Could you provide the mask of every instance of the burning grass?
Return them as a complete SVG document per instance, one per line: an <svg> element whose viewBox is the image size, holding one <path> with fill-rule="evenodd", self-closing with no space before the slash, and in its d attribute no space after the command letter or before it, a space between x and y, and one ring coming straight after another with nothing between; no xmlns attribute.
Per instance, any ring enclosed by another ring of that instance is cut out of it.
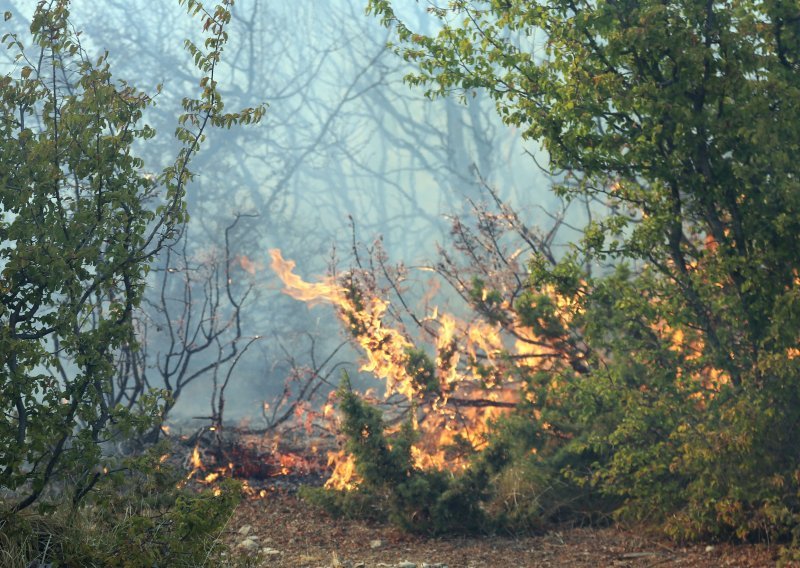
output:
<svg viewBox="0 0 800 568"><path fill-rule="evenodd" d="M335 441L332 436L318 437L315 443L298 445L291 434L290 424L280 433L272 432L268 434L243 428L232 427L199 430L193 437L181 436L179 447L184 447L183 468L187 471L183 483L201 486L214 486L223 479L234 478L242 481L244 495L261 499L277 489L295 491L301 485L321 485L329 474L327 454L318 448L334 447Z"/></svg>

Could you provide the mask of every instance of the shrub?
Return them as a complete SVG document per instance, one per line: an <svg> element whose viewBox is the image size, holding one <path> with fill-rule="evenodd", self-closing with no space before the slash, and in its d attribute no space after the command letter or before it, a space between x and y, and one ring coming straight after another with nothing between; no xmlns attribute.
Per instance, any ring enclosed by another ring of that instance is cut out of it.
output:
<svg viewBox="0 0 800 568"><path fill-rule="evenodd" d="M48 515L32 512L9 514L9 510L0 513L0 532L3 536L2 566L30 566L35 564L61 566L147 568L158 566L194 567L219 565L220 553L225 550L218 538L239 500L241 492L239 482L226 480L215 488L198 491L188 488L178 489L183 483L184 472L162 464L162 448L155 448L127 462L126 469L104 475L93 493L80 506L61 501L48 502Z"/></svg>
<svg viewBox="0 0 800 568"><path fill-rule="evenodd" d="M96 470L103 458L102 442L121 440L145 418L157 423L166 399L144 407L109 403L113 387L115 351L138 348L132 324L132 311L140 305L150 262L175 236L186 219L184 194L193 174L189 168L209 126L227 126L258 120L263 109L246 109L240 113L226 113L212 74L227 39L226 26L230 17L227 1L208 13L194 0L184 1L191 14L202 13L205 40L201 48L188 41L202 85L198 98L184 98L185 114L178 118L176 137L179 144L173 163L158 174L149 174L134 148L156 136L142 118L153 97L113 77L107 53L93 59L84 49L70 19L69 0L39 1L30 26L32 47L14 34L3 34L2 42L16 60L13 70L0 80L0 307L0 485L16 492L16 511L35 504L50 483L68 476L75 480L73 498L81 499L97 480Z"/></svg>

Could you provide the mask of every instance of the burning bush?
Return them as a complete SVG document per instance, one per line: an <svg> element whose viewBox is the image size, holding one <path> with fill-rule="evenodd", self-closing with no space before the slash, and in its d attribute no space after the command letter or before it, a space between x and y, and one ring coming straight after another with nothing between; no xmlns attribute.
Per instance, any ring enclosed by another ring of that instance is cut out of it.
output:
<svg viewBox="0 0 800 568"><path fill-rule="evenodd" d="M463 295L481 317L467 321L434 309L424 317L410 314L420 333L416 338L403 326L380 291L380 278L366 270L355 270L336 280L309 285L293 273L294 264L281 258L279 251L271 251L273 266L293 296L310 302L324 300L335 304L354 341L366 352L363 368L386 380L384 406L387 418L352 391L346 378L337 394L342 418L340 430L347 440L345 451L330 454L334 471L324 490L307 490L305 494L332 511L347 515L386 516L409 530L432 533L485 531L499 528L515 531L541 527L547 520L598 511L599 500L587 505L591 492L560 474L559 468L541 458L563 459L563 444L571 435L543 420L544 401L554 401L558 372L585 367L587 345L569 336L569 326L580 320L580 296L575 290L571 299L558 293L548 284L549 295L537 294L521 286L511 287L517 264L466 279L470 287ZM462 246L475 246L464 225L458 225ZM401 290L400 280L386 285L388 289ZM383 257L377 252L373 265L381 265ZM382 274L402 274L383 266Z"/></svg>
<svg viewBox="0 0 800 568"><path fill-rule="evenodd" d="M635 271L623 263L593 277L576 256L555 260L542 241L532 241L526 277L514 256L499 246L509 234L531 235L498 200L499 214L476 206L475 230L456 219L454 247L462 256L445 252L435 270L460 294L469 308L461 318L424 305L425 315L416 314L402 295L406 273L386 267L379 250L370 264L395 281L383 286L375 273L359 267L337 280L308 285L290 272L294 267L273 250L273 267L296 298L333 301L353 340L365 351L364 369L385 380L384 419L346 387L338 392L343 431L348 440L347 451L331 454L336 470L328 486L344 493L313 496L317 501L350 514L382 508L386 515L410 530L428 532L502 530L534 530L553 520L603 521L612 517L659 523L678 538L787 535L795 516L796 468L781 456L797 454L797 443L788 433L795 417L797 394L789 388L779 397L765 385L743 397L729 363L721 364L707 334L692 321L691 309L674 290L674 284L651 269ZM777 352L773 361L795 365L791 354ZM395 311L389 298L392 293L403 310Z"/></svg>
<svg viewBox="0 0 800 568"><path fill-rule="evenodd" d="M478 505L484 496L485 483L477 483L464 474L455 479L442 470L415 468L412 450L417 434L412 423L406 420L395 434L388 435L380 412L362 401L350 388L349 380L346 375L338 392L340 407L343 414L342 432L347 437L347 449L355 459L356 471L359 477L359 488L353 495L346 490L328 490L306 491L306 496L336 513L364 511L358 504L371 500L371 508L383 509L390 519L407 529L415 532L438 533L481 529L484 525L484 515ZM339 497L329 497L326 491L340 491Z"/></svg>
<svg viewBox="0 0 800 568"><path fill-rule="evenodd" d="M800 360L797 347L800 322L800 207L795 149L800 142L798 6L744 1L735 4L700 2L455 2L429 11L434 34L417 33L394 12L391 0L372 0L369 7L396 35L397 50L419 67L408 79L435 97L484 89L495 101L502 119L542 145L549 156L557 195L586 208L586 223L567 252L553 254L554 233L569 223L556 214L551 230L531 230L489 190L499 211L478 210L475 231L456 219L452 250L444 250L436 270L471 307L454 340L438 310L419 318L407 313L419 333L412 338L386 298L402 296L396 273L387 272L380 256L371 264L396 281L385 295L369 276L349 275L362 283L355 303L349 283L332 298L370 362L365 368L387 381L388 393L406 396L420 436L410 450L420 456L413 468L452 471L452 485L493 482L492 454L504 446L487 443L493 419L513 413L527 420L533 437L528 464L512 460L513 466L544 472L548 487L595 488L604 499L584 501L591 511L613 510L618 517L657 522L678 538L798 538L800 479ZM477 456L444 460L445 445L463 437ZM436 381L416 354L423 343L436 347ZM424 390L409 379L409 365L425 376ZM508 484L514 469L493 480ZM509 228L517 239L503 238Z"/></svg>

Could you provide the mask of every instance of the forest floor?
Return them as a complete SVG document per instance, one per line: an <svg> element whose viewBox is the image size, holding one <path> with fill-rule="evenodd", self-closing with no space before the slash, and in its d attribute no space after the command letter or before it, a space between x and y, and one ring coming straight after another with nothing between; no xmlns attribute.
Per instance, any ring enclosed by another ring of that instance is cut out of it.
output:
<svg viewBox="0 0 800 568"><path fill-rule="evenodd" d="M407 534L394 527L333 518L292 494L273 492L262 498L243 501L228 525L224 538L237 558L250 556L248 566L307 568L421 568L590 567L594 568L611 567L763 567L776 565L779 553L778 546L721 544L707 545L677 545L659 537L621 528L564 528L536 536L514 537L495 536L447 538L427 538Z"/></svg>

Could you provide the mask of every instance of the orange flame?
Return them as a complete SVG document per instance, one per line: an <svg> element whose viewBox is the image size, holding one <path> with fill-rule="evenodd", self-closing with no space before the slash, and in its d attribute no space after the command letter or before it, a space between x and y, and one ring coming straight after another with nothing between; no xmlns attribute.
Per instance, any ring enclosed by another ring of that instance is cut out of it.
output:
<svg viewBox="0 0 800 568"><path fill-rule="evenodd" d="M330 489L351 491L356 488L360 482L355 469L355 460L353 456L343 451L329 453L328 465L333 467L333 472L325 484L326 488Z"/></svg>
<svg viewBox="0 0 800 568"><path fill-rule="evenodd" d="M373 297L368 299L365 306L359 307L346 295L346 289L329 278L319 283L307 283L293 272L296 265L293 261L283 259L280 251L272 248L269 252L272 259L271 266L284 284L284 292L294 298L312 305L319 302L331 303L352 320L349 324L352 330L363 330L357 338L366 355L366 360L360 370L372 373L378 377L386 380L387 397L398 392L411 400L414 396L413 382L404 369L408 359L406 351L412 347L411 342L399 331L383 325L383 317L389 305L389 302Z"/></svg>
<svg viewBox="0 0 800 568"><path fill-rule="evenodd" d="M386 397L400 393L415 405L414 424L420 437L411 449L415 467L423 469L448 469L453 471L466 466L466 458L453 453L452 448L467 445L477 451L485 444L487 430L492 422L519 404L523 391L529 403L534 394L524 390L514 377L535 370L549 370L585 357L582 351L564 352L563 340L539 337L532 328L525 326L506 300L498 303L508 319L503 324L480 321L464 322L450 314L440 314L436 307L423 322L423 331L429 334L436 351L434 377L423 365L411 370L409 351L414 345L400 324L387 325L389 302L369 290L349 291L330 278L316 284L305 282L293 273L296 264L282 259L279 251L272 250L273 268L282 280L287 294L310 303L322 301L333 304L363 350L365 361L361 368L386 382ZM684 367L678 368L692 379L691 385L699 404L714 396L729 379L725 372L702 364L703 339L690 330L672 329L663 323L654 329L671 351L681 354ZM353 458L345 452L329 453L329 464L335 470L326 487L350 490L358 484ZM554 300L556 315L566 331L584 311L580 296L568 297L547 286L538 291ZM489 287L482 290L484 303L490 299ZM800 349L792 349L789 356L800 356ZM327 417L330 410L327 406L322 415ZM504 293L508 292L500 282L499 289ZM426 307L432 297L425 296ZM554 380L549 387L559 388Z"/></svg>
<svg viewBox="0 0 800 568"><path fill-rule="evenodd" d="M349 326L365 356L361 369L385 381L385 398L399 393L410 401L422 402L416 422L419 438L412 448L412 454L416 467L455 470L466 466L466 462L461 457L448 455L448 447L468 445L476 450L485 443L484 436L491 421L510 410L519 400L520 385L508 379L502 368L502 358L505 348L499 325L477 321L466 323L449 314L440 314L436 308L425 322L435 322L436 375L425 380L435 379L439 385L424 384L415 376L426 370L411 368L409 352L414 346L402 330L386 324L389 301L360 290L355 295L329 277L318 284L305 282L294 273L295 263L284 259L279 250L269 250L273 269L284 284L284 293L308 303L327 302L335 306L341 319ZM329 464L334 470L325 487L349 490L359 485L353 457L345 452L329 452ZM469 404L479 397L485 404ZM330 410L326 405L322 414L327 417ZM459 349L459 337L466 344ZM487 374L487 366L495 369Z"/></svg>
<svg viewBox="0 0 800 568"><path fill-rule="evenodd" d="M294 261L283 259L281 251L277 249L270 249L269 253L271 257L271 267L285 284L284 292L294 298L313 305L314 302L326 301L331 303L338 304L344 300L344 288L336 285L329 279L321 283L307 283L293 273L296 266Z"/></svg>

